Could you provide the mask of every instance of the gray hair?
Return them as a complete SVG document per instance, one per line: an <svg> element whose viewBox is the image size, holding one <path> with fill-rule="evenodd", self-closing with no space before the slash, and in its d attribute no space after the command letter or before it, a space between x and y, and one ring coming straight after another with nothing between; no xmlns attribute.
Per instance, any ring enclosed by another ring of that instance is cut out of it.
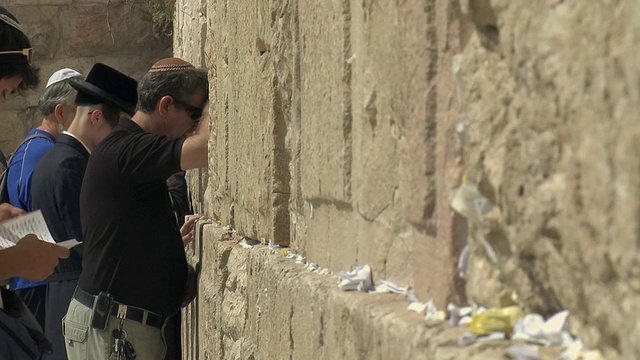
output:
<svg viewBox="0 0 640 360"><path fill-rule="evenodd" d="M204 91L205 95L208 95L208 79L206 70L193 68L180 70L153 72L145 74L138 84L138 109L146 113L153 112L159 100L164 96L170 95L176 101L187 102L188 98L199 91Z"/></svg>
<svg viewBox="0 0 640 360"><path fill-rule="evenodd" d="M54 112L56 105L61 104L68 106L75 98L75 90L69 83L69 79L75 79L82 80L83 76L77 76L53 84L45 88L44 91L40 97L38 103L38 109L42 115L47 116Z"/></svg>

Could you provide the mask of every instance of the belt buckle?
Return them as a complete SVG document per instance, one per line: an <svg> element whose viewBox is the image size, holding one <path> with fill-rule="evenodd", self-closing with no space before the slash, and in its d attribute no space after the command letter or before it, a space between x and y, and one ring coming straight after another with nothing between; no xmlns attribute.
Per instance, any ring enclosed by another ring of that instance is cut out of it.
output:
<svg viewBox="0 0 640 360"><path fill-rule="evenodd" d="M116 317L120 319L126 319L127 310L127 306L122 304L118 304L117 316Z"/></svg>

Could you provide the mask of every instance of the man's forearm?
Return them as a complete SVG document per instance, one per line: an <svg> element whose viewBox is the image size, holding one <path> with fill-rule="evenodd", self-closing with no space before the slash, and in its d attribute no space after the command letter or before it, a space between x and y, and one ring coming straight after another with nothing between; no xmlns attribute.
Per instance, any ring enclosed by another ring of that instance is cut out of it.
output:
<svg viewBox="0 0 640 360"><path fill-rule="evenodd" d="M184 141L181 156L181 166L182 170L194 169L195 168L206 167L208 164L208 141L210 136L209 131L209 104L207 104L203 111L203 115L195 135L189 137Z"/></svg>

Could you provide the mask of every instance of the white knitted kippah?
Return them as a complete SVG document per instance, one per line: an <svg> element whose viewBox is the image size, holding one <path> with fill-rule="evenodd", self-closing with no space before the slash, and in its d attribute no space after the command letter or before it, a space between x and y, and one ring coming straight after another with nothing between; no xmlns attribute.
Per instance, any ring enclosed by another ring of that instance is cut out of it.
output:
<svg viewBox="0 0 640 360"><path fill-rule="evenodd" d="M79 76L81 77L83 75L81 74L75 70L68 68L64 68L60 70L59 70L52 74L52 75L47 82L46 87L48 87L54 84L67 79Z"/></svg>

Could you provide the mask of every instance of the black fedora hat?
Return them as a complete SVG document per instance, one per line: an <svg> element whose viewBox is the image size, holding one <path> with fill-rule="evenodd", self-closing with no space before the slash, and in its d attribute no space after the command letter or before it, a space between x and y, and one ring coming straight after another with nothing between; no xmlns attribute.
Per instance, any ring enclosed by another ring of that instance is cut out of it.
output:
<svg viewBox="0 0 640 360"><path fill-rule="evenodd" d="M76 99L76 104L83 105L106 104L117 108L133 116L135 112L137 101L137 81L130 77L102 63L96 63L87 76L86 81L70 80L70 85L75 88L78 92Z"/></svg>

